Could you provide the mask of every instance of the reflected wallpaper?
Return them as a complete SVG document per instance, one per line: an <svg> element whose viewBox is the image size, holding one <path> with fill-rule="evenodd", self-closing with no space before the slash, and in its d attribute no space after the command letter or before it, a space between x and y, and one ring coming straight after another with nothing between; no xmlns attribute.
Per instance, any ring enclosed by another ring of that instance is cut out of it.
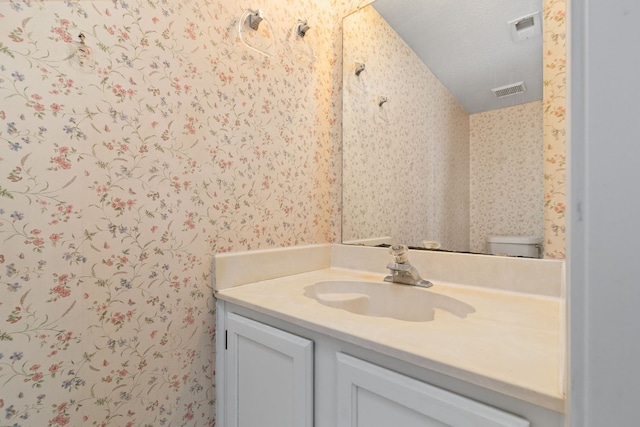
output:
<svg viewBox="0 0 640 427"><path fill-rule="evenodd" d="M544 6L544 101L536 106L528 105L470 117L471 125L465 124L464 111L456 108L448 93L426 68L422 67L429 85L419 85L414 78L420 66L415 56L373 9L368 8L349 18L345 31L345 40L355 39L352 50L345 44L344 97L344 134L345 158L343 198L344 205L343 241L385 237L421 246L423 240L439 240L445 249L485 252L486 236L502 234L544 236L544 257L565 259L566 137L565 127L566 57L565 0L546 0ZM489 151L501 146L516 151L504 155L523 166L509 169L496 164ZM354 74L355 62L365 62L367 67L357 78ZM511 142L490 133L489 125L499 127L501 136L510 135ZM377 104L381 95L389 99L381 108ZM461 182L465 175L471 179L471 187ZM515 140L528 142L526 146L518 145L510 146ZM392 62L392 67L384 68L382 59ZM460 162L470 165L471 172L465 171ZM421 186L409 185L416 182L425 183ZM352 141L362 141L354 147ZM534 180L528 173L536 173Z"/></svg>
<svg viewBox="0 0 640 427"><path fill-rule="evenodd" d="M443 249L465 251L469 248L469 116L466 111L417 56L371 6L344 20L344 51L343 174L343 241L374 237L389 236L393 241L421 247L423 240L439 241ZM366 68L359 76L355 75L355 63L364 63ZM380 97L388 100L380 106Z"/></svg>
<svg viewBox="0 0 640 427"><path fill-rule="evenodd" d="M543 114L542 101L529 103L482 113L470 115L470 174L471 178L470 191L471 218L470 239L472 252L485 252L487 236L516 235L543 237L544 230L544 214L543 209L544 185Z"/></svg>

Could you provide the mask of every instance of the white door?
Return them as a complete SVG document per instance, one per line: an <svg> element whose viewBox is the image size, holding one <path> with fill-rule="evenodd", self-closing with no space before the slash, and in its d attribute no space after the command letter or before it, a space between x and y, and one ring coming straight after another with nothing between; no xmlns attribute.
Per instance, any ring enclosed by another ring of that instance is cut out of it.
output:
<svg viewBox="0 0 640 427"><path fill-rule="evenodd" d="M406 427L529 427L530 423L524 419L406 376L338 352L338 391L337 395L338 419L337 427L387 427L391 426Z"/></svg>
<svg viewBox="0 0 640 427"><path fill-rule="evenodd" d="M225 400L226 404L226 427L313 427L313 342L300 337L229 312L227 319L226 380Z"/></svg>

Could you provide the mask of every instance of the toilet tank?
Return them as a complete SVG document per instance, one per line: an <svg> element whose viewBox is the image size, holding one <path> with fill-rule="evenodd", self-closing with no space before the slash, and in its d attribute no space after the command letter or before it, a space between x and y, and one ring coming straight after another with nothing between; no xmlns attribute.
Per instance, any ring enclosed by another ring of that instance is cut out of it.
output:
<svg viewBox="0 0 640 427"><path fill-rule="evenodd" d="M487 250L490 254L538 258L542 257L542 238L531 236L489 236L487 239Z"/></svg>

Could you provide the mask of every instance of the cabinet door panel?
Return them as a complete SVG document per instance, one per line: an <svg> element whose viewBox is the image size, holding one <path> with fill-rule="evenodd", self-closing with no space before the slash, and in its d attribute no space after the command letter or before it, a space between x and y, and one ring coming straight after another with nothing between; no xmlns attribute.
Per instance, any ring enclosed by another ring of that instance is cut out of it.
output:
<svg viewBox="0 0 640 427"><path fill-rule="evenodd" d="M311 427L313 422L313 343L314 342L229 312L227 319L226 390L225 400L227 407L226 415L228 427L252 427L256 426L273 427Z"/></svg>
<svg viewBox="0 0 640 427"><path fill-rule="evenodd" d="M353 390L357 400L354 404L357 406L356 421L357 426L379 427L386 426L419 427L448 427L447 425L440 422L417 411L411 409L385 397L374 393L364 388Z"/></svg>
<svg viewBox="0 0 640 427"><path fill-rule="evenodd" d="M392 425L407 427L529 427L530 423L526 420L508 413L378 366L338 352L338 423L338 427L384 427Z"/></svg>

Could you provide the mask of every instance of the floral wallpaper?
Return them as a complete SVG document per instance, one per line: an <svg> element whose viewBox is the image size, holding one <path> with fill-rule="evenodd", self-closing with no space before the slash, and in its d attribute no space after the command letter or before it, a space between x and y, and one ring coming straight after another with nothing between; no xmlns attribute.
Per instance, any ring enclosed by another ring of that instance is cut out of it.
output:
<svg viewBox="0 0 640 427"><path fill-rule="evenodd" d="M388 236L394 241L421 247L423 240L439 241L443 249L469 250L469 115L417 56L380 16L373 7L367 7L344 20L344 49L343 168L343 241ZM356 76L356 63L364 64L366 69Z"/></svg>
<svg viewBox="0 0 640 427"><path fill-rule="evenodd" d="M214 307L209 270L215 252L333 241L339 239L340 115L340 64L339 9L348 6L327 0L236 1L230 0L14 1L0 2L0 294L0 426L214 426ZM248 8L261 8L271 27L277 53L268 59L237 42L236 20ZM311 30L303 40L292 39L289 32L298 19L308 19Z"/></svg>
<svg viewBox="0 0 640 427"><path fill-rule="evenodd" d="M544 102L545 188L545 257L565 259L566 253L566 98L566 0L545 0L544 11L544 68L543 72L544 86Z"/></svg>
<svg viewBox="0 0 640 427"><path fill-rule="evenodd" d="M213 253L339 240L340 228L342 69L341 17L369 0L212 0L78 1L13 0L0 2L0 291L0 426L177 426L214 425L214 308L209 271ZM545 154L545 229L547 256L564 257L564 0L546 0L545 13ZM237 41L237 20L246 8L262 8L273 30L274 56L267 59ZM429 170L430 183L467 173L451 169L445 159L461 159L469 154L455 145L437 151L427 145L427 157L440 159ZM469 218L464 203L457 210L427 211L432 223L442 225L440 234L420 236L429 239L459 238L455 224ZM425 120L432 126L463 126L457 106L449 103L429 112ZM422 159L401 158L412 166L393 190L425 174ZM390 109L380 112L374 98L359 106L388 124L399 114ZM297 19L308 19L311 29L301 43L289 34ZM437 190L409 196L414 200L438 201ZM386 160L372 166L379 173L392 173ZM387 105L400 110L401 102L389 97ZM455 194L469 192L462 180ZM440 92L437 81L425 89ZM366 147L371 153L383 146ZM445 136L456 141L460 134Z"/></svg>
<svg viewBox="0 0 640 427"><path fill-rule="evenodd" d="M541 100L511 107L470 115L470 122L470 212L471 224L470 246L472 252L486 252L486 238L492 235L518 235L542 237L544 232L543 196L544 192L543 107Z"/></svg>

